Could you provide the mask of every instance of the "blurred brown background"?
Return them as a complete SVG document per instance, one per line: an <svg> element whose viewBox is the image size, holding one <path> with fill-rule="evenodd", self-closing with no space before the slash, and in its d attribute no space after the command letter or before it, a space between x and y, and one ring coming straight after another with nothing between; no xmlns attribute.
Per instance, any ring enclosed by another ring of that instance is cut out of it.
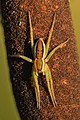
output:
<svg viewBox="0 0 80 120"><path fill-rule="evenodd" d="M57 16L56 17L56 21L50 45L50 50L66 40L68 37L69 41L66 46L62 49L57 50L48 63L49 66L52 74L55 94L58 105L54 108L51 102L49 94L46 89L46 87L45 78L40 78L39 80L41 99L41 108L39 111L36 107L36 101L35 94L32 82L31 75L32 65L20 59L14 58L9 58L9 64L11 77L11 81L16 102L17 106L18 109L22 120L75 120L79 120L80 118L79 107L80 109L79 88L79 83L80 77L79 70L78 57L76 49L75 38L73 26L68 0L41 0L43 1L37 0L23 0L21 1L17 0L11 1L13 0L5 0L7 1L2 1L2 13L4 20L4 24L6 40L7 54L22 54L32 58L31 50L29 42L29 28L28 17L27 12L30 11L33 28L34 36L34 40L36 40L40 37L42 37L46 42L53 18L53 14L56 12Z"/></svg>

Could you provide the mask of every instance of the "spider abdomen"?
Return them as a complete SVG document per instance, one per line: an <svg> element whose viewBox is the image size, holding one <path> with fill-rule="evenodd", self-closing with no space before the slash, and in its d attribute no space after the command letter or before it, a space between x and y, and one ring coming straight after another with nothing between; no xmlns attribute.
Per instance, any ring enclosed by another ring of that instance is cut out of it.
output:
<svg viewBox="0 0 80 120"><path fill-rule="evenodd" d="M45 54L45 44L42 38L39 38L39 39L36 43L34 47L34 58L40 59L44 58Z"/></svg>

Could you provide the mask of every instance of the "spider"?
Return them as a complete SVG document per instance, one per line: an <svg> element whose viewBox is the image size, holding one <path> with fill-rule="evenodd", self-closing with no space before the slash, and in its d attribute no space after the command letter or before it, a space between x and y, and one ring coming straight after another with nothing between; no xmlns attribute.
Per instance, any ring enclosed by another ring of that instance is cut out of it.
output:
<svg viewBox="0 0 80 120"><path fill-rule="evenodd" d="M50 29L48 39L45 45L45 42L44 44L43 38L39 38L37 42L34 45L33 34L32 24L31 21L30 12L28 12L29 20L30 30L30 34L31 46L33 57L35 59L31 59L25 56L21 55L11 55L9 56L15 57L22 58L22 59L27 61L33 64L32 71L32 75L33 83L35 91L37 104L37 108L41 109L40 108L40 94L38 80L39 74L42 73L42 75L45 75L48 89L52 103L54 106L55 107L57 103L55 98L53 86L53 82L50 70L47 64L47 63L51 57L55 52L57 49L61 48L66 45L66 43L69 41L67 40L59 45L53 49L52 50L52 51L48 53L49 47L50 42L54 26L56 18L56 13L54 14L54 18Z"/></svg>

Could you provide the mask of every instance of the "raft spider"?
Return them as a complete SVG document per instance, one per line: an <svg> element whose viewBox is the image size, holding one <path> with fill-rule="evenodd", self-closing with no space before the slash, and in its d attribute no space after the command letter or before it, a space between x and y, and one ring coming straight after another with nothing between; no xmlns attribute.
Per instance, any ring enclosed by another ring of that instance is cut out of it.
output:
<svg viewBox="0 0 80 120"><path fill-rule="evenodd" d="M30 33L31 47L34 60L33 58L33 60L25 56L21 55L9 55L13 57L18 57L23 59L24 60L29 61L27 62L33 63L32 73L33 83L35 91L37 104L37 108L41 109L40 108L40 94L38 80L39 73L43 73L41 74L45 75L48 89L53 105L56 106L57 102L56 103L53 87L53 82L50 70L47 64L47 63L51 57L55 52L57 49L61 48L66 45L66 43L69 41L67 40L56 47L48 54L49 46L53 30L56 18L56 14L54 14L54 18L51 26L51 30L50 28L48 39L46 45L44 42L42 38L38 38L40 39L34 44L33 35L32 23L31 22L30 12L28 12L29 17Z"/></svg>

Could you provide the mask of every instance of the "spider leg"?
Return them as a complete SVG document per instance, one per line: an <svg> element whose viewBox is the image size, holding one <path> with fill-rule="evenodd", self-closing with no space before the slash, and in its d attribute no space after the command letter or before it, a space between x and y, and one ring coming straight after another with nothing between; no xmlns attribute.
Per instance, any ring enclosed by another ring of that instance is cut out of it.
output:
<svg viewBox="0 0 80 120"><path fill-rule="evenodd" d="M37 75L34 69L34 65L33 67L32 73L33 83L35 91L37 104L37 108L41 109L40 108L40 94L38 81L38 73Z"/></svg>
<svg viewBox="0 0 80 120"><path fill-rule="evenodd" d="M49 47L50 41L51 39L54 26L55 22L56 14L55 12L54 17L51 28L49 32L49 36L46 44L46 53L45 58L47 56Z"/></svg>
<svg viewBox="0 0 80 120"><path fill-rule="evenodd" d="M56 47L52 49L52 50L47 57L46 56L45 62L48 62L51 57L55 52L57 49L62 48L65 46L66 46L66 44L69 40L68 38L67 40Z"/></svg>
<svg viewBox="0 0 80 120"><path fill-rule="evenodd" d="M48 89L52 102L54 106L55 107L57 103L55 99L54 91L53 87L53 83L51 73L49 68L47 64L45 66L45 74L47 83Z"/></svg>
<svg viewBox="0 0 80 120"><path fill-rule="evenodd" d="M16 57L21 58L31 63L33 63L33 60L25 56L21 55L8 55L11 57Z"/></svg>
<svg viewBox="0 0 80 120"><path fill-rule="evenodd" d="M30 30L30 36L31 44L32 54L33 52L33 48L34 44L33 33L32 25L31 21L30 12L28 12L29 18Z"/></svg>

